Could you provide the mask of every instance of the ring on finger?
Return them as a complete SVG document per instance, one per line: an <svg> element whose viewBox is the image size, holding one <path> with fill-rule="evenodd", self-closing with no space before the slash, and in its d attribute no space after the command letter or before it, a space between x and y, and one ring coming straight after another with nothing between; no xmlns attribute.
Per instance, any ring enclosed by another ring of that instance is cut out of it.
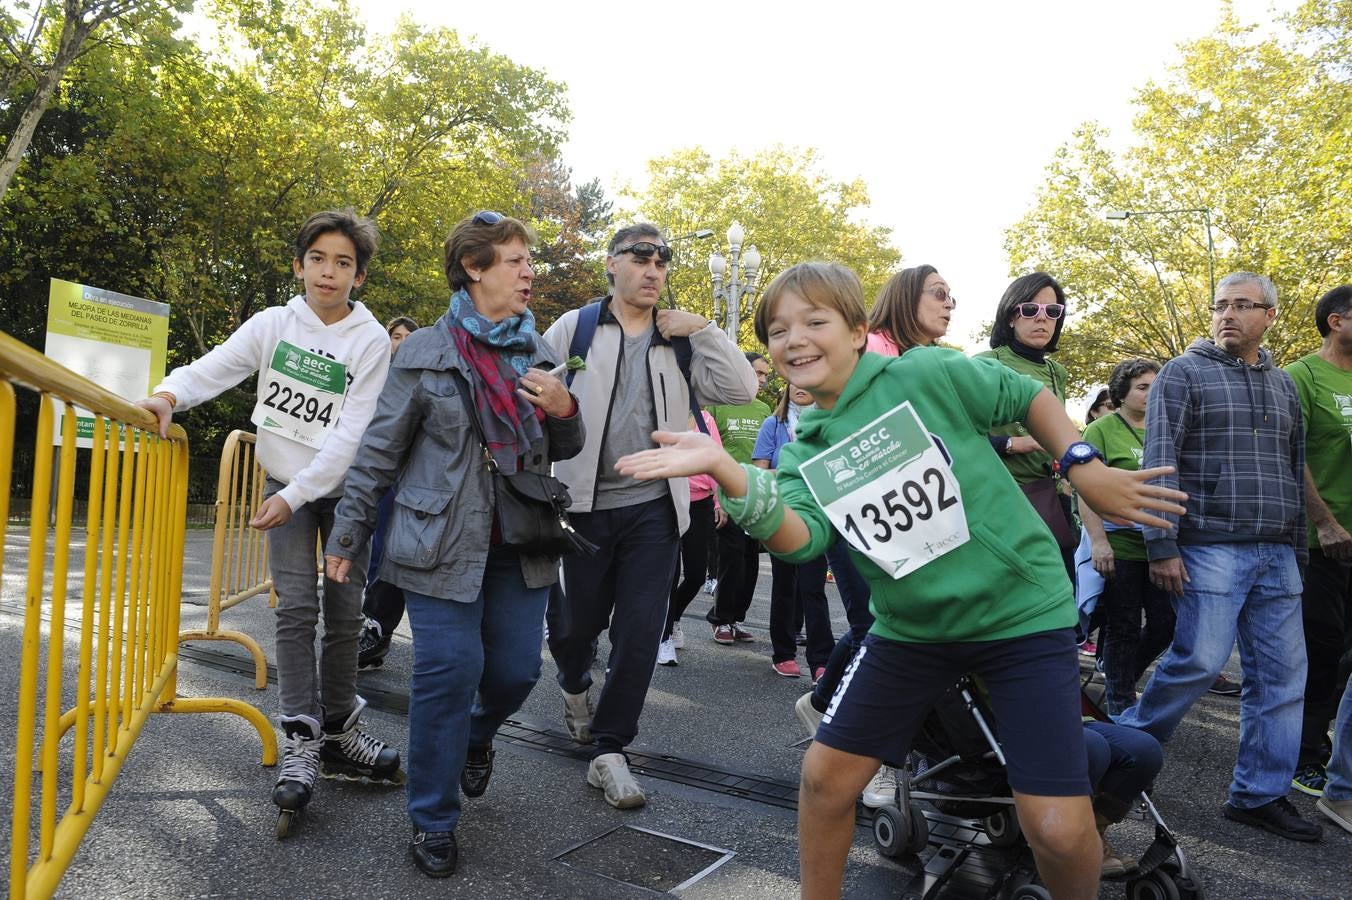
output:
<svg viewBox="0 0 1352 900"><path fill-rule="evenodd" d="M532 392L537 396L543 394L543 387L539 385L532 385L531 388Z"/></svg>

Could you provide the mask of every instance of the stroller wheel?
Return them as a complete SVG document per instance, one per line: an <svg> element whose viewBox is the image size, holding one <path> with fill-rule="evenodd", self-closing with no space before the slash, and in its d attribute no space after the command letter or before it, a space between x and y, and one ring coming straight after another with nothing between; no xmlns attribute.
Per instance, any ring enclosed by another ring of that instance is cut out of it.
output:
<svg viewBox="0 0 1352 900"><path fill-rule="evenodd" d="M1181 900L1206 900L1205 892L1201 884L1190 878L1184 877L1178 864L1172 859L1160 864L1159 870L1171 876L1174 881Z"/></svg>
<svg viewBox="0 0 1352 900"><path fill-rule="evenodd" d="M1170 873L1156 869L1143 877L1128 882L1126 889L1127 900L1183 900L1177 885Z"/></svg>
<svg viewBox="0 0 1352 900"><path fill-rule="evenodd" d="M986 817L983 822L990 844L997 847L1009 847L1015 845L1021 836L1021 830L1015 810L1013 806L1004 808Z"/></svg>
<svg viewBox="0 0 1352 900"><path fill-rule="evenodd" d="M912 825L910 812L888 804L875 810L873 821L873 835L880 854L893 859L916 851L910 849Z"/></svg>
<svg viewBox="0 0 1352 900"><path fill-rule="evenodd" d="M1029 883L1016 888L1010 896L1010 900L1052 900L1052 896L1046 888L1040 885Z"/></svg>

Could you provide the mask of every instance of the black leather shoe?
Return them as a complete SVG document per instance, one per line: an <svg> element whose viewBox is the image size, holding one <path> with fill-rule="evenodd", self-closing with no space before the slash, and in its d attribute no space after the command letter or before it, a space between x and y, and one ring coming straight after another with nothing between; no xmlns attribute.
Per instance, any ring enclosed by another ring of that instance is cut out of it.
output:
<svg viewBox="0 0 1352 900"><path fill-rule="evenodd" d="M454 874L458 859L458 848L453 832L419 832L410 844L410 851L415 863L424 874L434 878L445 878Z"/></svg>
<svg viewBox="0 0 1352 900"><path fill-rule="evenodd" d="M1304 819L1294 805L1287 798L1283 797L1255 808L1247 809L1238 808L1229 803L1225 804L1223 811L1224 816L1233 821L1260 828L1288 839L1307 842L1320 841L1323 831L1320 825Z"/></svg>
<svg viewBox="0 0 1352 900"><path fill-rule="evenodd" d="M470 747L460 777L460 786L465 797L476 798L482 796L486 790L492 773L495 751L490 748L474 748Z"/></svg>

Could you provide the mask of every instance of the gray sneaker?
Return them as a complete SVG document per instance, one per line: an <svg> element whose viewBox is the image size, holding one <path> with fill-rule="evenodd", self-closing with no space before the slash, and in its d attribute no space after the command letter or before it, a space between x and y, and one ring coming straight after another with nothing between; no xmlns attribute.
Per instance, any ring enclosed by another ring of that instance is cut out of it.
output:
<svg viewBox="0 0 1352 900"><path fill-rule="evenodd" d="M795 715L803 726L807 729L809 736L814 738L824 713L818 712L811 702L813 694L809 692L801 696L795 703Z"/></svg>
<svg viewBox="0 0 1352 900"><path fill-rule="evenodd" d="M1339 801L1331 801L1325 796L1316 801L1316 809L1335 824L1352 834L1352 799Z"/></svg>
<svg viewBox="0 0 1352 900"><path fill-rule="evenodd" d="M594 708L589 689L579 694L573 694L561 689L564 701L564 723L570 735L576 743L587 744L593 741L590 729Z"/></svg>
<svg viewBox="0 0 1352 900"><path fill-rule="evenodd" d="M646 803L646 797L628 769L626 757L621 753L608 753L594 758L589 766L587 778L589 785L604 791L606 802L618 809L627 809L641 807Z"/></svg>

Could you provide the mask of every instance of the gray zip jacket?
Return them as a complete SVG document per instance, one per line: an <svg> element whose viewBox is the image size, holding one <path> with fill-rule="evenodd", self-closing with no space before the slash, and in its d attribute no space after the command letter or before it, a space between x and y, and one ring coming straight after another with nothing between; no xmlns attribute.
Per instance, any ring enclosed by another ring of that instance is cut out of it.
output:
<svg viewBox="0 0 1352 900"><path fill-rule="evenodd" d="M1210 340L1199 340L1162 368L1149 393L1143 467L1176 466L1177 472L1154 481L1189 493L1183 517L1160 513L1176 525L1169 530L1145 528L1147 555L1151 561L1178 557L1178 544L1261 542L1290 543L1303 565L1307 556L1303 485L1304 465L1304 427L1298 394L1293 380L1284 370L1274 367L1267 350L1260 350L1258 363L1251 365L1225 352Z"/></svg>
<svg viewBox="0 0 1352 900"><path fill-rule="evenodd" d="M623 329L609 308L612 298L607 295L586 360L586 369L576 373L573 383L590 438L581 452L555 466L555 475L569 487L575 512L590 512L595 500L598 467L601 463L601 443L605 439L623 343ZM700 406L747 403L756 396L757 384L755 372L738 347L714 323L689 336L692 348L691 378ZM655 327L647 357L650 386L658 421L652 424L658 429L678 432L689 430L689 392L671 344ZM577 324L578 309L564 313L546 332L543 338L556 358L566 359ZM681 534L689 525L689 479L682 477L667 480Z"/></svg>
<svg viewBox="0 0 1352 900"><path fill-rule="evenodd" d="M420 329L403 341L393 360L374 415L348 472L325 553L349 559L356 557L375 527L378 502L392 483L399 482L377 577L396 586L430 596L470 603L479 595L489 548L495 507L490 473L460 394L462 382L452 373L470 370L452 340L446 315L431 327ZM545 417L543 441L523 457L523 470L547 473L552 462L572 457L582 449L584 438L582 415L564 419ZM527 587L538 588L556 583L558 574L558 557L521 555L522 571ZM547 345L541 340L532 364L555 365Z"/></svg>

